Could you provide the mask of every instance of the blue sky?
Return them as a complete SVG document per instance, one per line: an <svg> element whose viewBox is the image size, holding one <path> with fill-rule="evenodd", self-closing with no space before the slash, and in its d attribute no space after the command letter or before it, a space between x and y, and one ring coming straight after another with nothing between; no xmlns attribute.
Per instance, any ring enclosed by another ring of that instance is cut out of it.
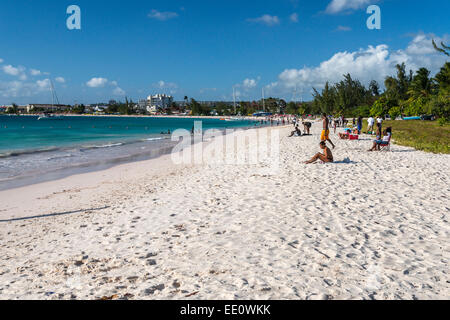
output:
<svg viewBox="0 0 450 320"><path fill-rule="evenodd" d="M139 1L135 0L121 1L92 0L54 1L16 0L0 2L1 49L0 54L0 104L48 102L52 99L49 90L50 78L54 83L62 103L88 103L113 99L124 100L125 95L135 100L157 92L173 94L180 101L185 95L201 100L231 100L233 85L240 100L260 99L263 86L268 95L277 96L290 100L296 87L298 98L309 99L312 86L321 88L327 80L337 82L345 71L366 82L375 79L382 82L385 76L392 73L396 63L405 61L408 67L414 69L425 65L435 73L446 60L445 56L436 54L431 48L431 37L448 42L450 38L450 0L432 0L425 2L418 0L346 0L210 1ZM366 27L367 7L375 3L381 8L382 30L370 30ZM81 8L81 30L67 30L67 7L74 4Z"/></svg>

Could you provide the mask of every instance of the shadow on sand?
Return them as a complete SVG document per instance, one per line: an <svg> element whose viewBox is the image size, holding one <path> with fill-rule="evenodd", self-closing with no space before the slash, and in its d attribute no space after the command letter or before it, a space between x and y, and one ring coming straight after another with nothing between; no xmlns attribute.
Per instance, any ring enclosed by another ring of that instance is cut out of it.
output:
<svg viewBox="0 0 450 320"><path fill-rule="evenodd" d="M357 162L352 161L348 158L346 158L340 161L335 161L332 163L337 164L356 164Z"/></svg>
<svg viewBox="0 0 450 320"><path fill-rule="evenodd" d="M19 218L8 219L4 220L0 220L0 223L12 222L17 221L22 221L36 219L52 217L67 215L85 212L88 212L102 210L109 208L109 206L104 206L106 207L97 208L85 209L60 213L56 213L44 215L35 216Z"/></svg>

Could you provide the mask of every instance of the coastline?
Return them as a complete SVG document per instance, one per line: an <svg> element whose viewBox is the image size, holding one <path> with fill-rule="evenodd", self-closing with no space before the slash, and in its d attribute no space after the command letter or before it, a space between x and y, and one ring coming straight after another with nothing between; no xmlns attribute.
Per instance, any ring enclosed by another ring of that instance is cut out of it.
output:
<svg viewBox="0 0 450 320"><path fill-rule="evenodd" d="M0 172L0 190L5 190L42 182L54 180L79 173L83 173L101 170L120 164L151 159L169 153L177 143L172 141L169 135L156 132L148 132L145 126L146 131L130 136L117 134L115 138L109 137L109 132L99 133L107 138L95 140L81 140L75 143L70 140L68 145L59 144L23 149L19 149L4 153L0 153L0 165L5 169ZM254 128L252 120L243 122L234 122L230 128L246 130ZM224 130L217 121L213 126L218 126L219 130ZM69 119L66 124L70 128L72 124ZM189 119L209 120L206 118L194 118ZM209 124L206 120L203 124ZM105 122L104 126L110 125Z"/></svg>
<svg viewBox="0 0 450 320"><path fill-rule="evenodd" d="M105 296L123 299L448 299L450 294L447 282L449 253L448 230L449 156L429 154L393 144L391 153L369 153L365 150L372 140L364 135L360 141L338 141L334 152L336 163L305 165L301 163L318 151L320 124L313 124L312 136L286 138L291 128L280 128L280 172L270 175L259 172L268 164L228 166L205 164L175 166L168 155L155 159L116 166L107 170L72 176L56 181L0 192L0 197L7 205L0 213L0 271L0 299L100 299Z"/></svg>

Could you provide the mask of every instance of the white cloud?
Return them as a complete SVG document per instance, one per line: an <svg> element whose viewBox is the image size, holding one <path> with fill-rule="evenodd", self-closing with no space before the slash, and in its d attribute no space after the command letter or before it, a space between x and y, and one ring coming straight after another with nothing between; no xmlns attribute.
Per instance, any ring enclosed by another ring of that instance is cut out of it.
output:
<svg viewBox="0 0 450 320"><path fill-rule="evenodd" d="M20 98L34 96L42 92L48 92L50 88L50 83L49 79L44 79L46 80L42 80L34 82L28 82L20 81L0 82L0 96L4 98Z"/></svg>
<svg viewBox="0 0 450 320"><path fill-rule="evenodd" d="M55 80L56 82L61 83L65 83L65 79L62 77L56 77Z"/></svg>
<svg viewBox="0 0 450 320"><path fill-rule="evenodd" d="M266 14L260 17L251 19L247 19L247 21L256 23L260 23L264 24L268 26L272 26L280 24L280 20L277 16L273 16Z"/></svg>
<svg viewBox="0 0 450 320"><path fill-rule="evenodd" d="M123 96L127 93L124 90L119 87L117 87L113 90L113 94L117 96Z"/></svg>
<svg viewBox="0 0 450 320"><path fill-rule="evenodd" d="M112 93L117 96L124 96L126 93L123 89L119 87L119 85L117 81L110 81L106 78L100 77L94 77L86 83L87 86L91 88L103 88L107 86L112 87L114 87ZM60 78L60 80L65 80L62 78Z"/></svg>
<svg viewBox="0 0 450 320"><path fill-rule="evenodd" d="M336 14L344 11L360 9L367 5L372 4L373 4L379 1L380 0L332 0L330 4L328 5L326 9L326 13L331 14Z"/></svg>
<svg viewBox="0 0 450 320"><path fill-rule="evenodd" d="M178 87L178 85L177 84L172 82L167 82L162 80L152 86L159 88L160 89L177 89Z"/></svg>
<svg viewBox="0 0 450 320"><path fill-rule="evenodd" d="M3 63L4 61L4 60L0 58L0 63Z"/></svg>
<svg viewBox="0 0 450 320"><path fill-rule="evenodd" d="M8 65L3 67L3 71L7 74L15 76L19 75L20 72L19 69L14 67L10 65Z"/></svg>
<svg viewBox="0 0 450 320"><path fill-rule="evenodd" d="M40 80L36 81L36 86L37 84L38 88L43 89L50 89L51 85L50 87L50 80L48 79L43 79L45 80Z"/></svg>
<svg viewBox="0 0 450 320"><path fill-rule="evenodd" d="M99 77L94 77L86 83L87 86L91 88L96 88L103 87L108 83L108 79Z"/></svg>
<svg viewBox="0 0 450 320"><path fill-rule="evenodd" d="M295 23L299 22L299 17L297 13L294 13L290 15L290 21Z"/></svg>
<svg viewBox="0 0 450 320"><path fill-rule="evenodd" d="M27 78L26 74L25 73L26 69L25 68L21 66L17 67L13 67L12 65L7 65L2 68L4 72L5 73L12 76L16 76L19 77L20 80L26 80Z"/></svg>
<svg viewBox="0 0 450 320"><path fill-rule="evenodd" d="M161 21L165 21L178 17L178 13L174 12L161 12L157 10L153 9L148 15L149 18L155 19Z"/></svg>
<svg viewBox="0 0 450 320"><path fill-rule="evenodd" d="M279 76L278 81L271 84L266 87L271 94L284 94L291 93L297 87L305 90L309 90L313 87L320 89L325 85L326 81L333 83L340 81L345 73L349 73L356 79L367 85L372 79L376 80L383 86L385 77L396 73L395 66L397 64L405 63L408 70L416 71L421 67L425 67L432 71L433 74L439 71L440 67L446 62L446 56L438 53L433 48L431 41L432 37L439 41L448 42L449 37L440 38L432 35L419 34L410 42L406 49L396 50L391 50L387 45L383 44L376 46L371 46L352 52L339 52L335 54L329 59L321 63L315 67L304 67L300 69L286 69Z"/></svg>
<svg viewBox="0 0 450 320"><path fill-rule="evenodd" d="M34 69L30 69L30 74L33 76L37 76L42 74L43 73L39 70Z"/></svg>
<svg viewBox="0 0 450 320"><path fill-rule="evenodd" d="M345 32L353 30L351 29L353 28L346 26L338 26L336 30L337 31L341 31Z"/></svg>
<svg viewBox="0 0 450 320"><path fill-rule="evenodd" d="M256 87L257 83L258 80L252 79L245 79L243 82L243 87L246 88L250 89Z"/></svg>

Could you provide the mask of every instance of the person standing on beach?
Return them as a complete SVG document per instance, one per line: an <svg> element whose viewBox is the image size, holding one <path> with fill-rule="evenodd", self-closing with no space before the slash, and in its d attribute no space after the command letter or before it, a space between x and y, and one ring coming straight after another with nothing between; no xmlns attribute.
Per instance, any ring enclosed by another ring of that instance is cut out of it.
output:
<svg viewBox="0 0 450 320"><path fill-rule="evenodd" d="M378 116L376 120L377 122L377 127L380 134L381 134L382 130L382 126L383 118L380 116Z"/></svg>
<svg viewBox="0 0 450 320"><path fill-rule="evenodd" d="M371 116L370 116L367 121L368 123L368 133L372 133L373 135L374 127L375 119Z"/></svg>
<svg viewBox="0 0 450 320"><path fill-rule="evenodd" d="M323 142L328 141L332 146L334 150L335 146L329 137L330 132L329 127L329 120L327 117L326 113L323 113L322 117L323 119L323 130L321 136L321 141Z"/></svg>
<svg viewBox="0 0 450 320"><path fill-rule="evenodd" d="M362 130L362 127L363 123L362 125L363 120L361 116L359 116L357 120L357 124L358 134L361 134Z"/></svg>
<svg viewBox="0 0 450 320"><path fill-rule="evenodd" d="M310 135L310 130L312 126L311 122L302 122L302 123L304 127L304 131L305 135Z"/></svg>

